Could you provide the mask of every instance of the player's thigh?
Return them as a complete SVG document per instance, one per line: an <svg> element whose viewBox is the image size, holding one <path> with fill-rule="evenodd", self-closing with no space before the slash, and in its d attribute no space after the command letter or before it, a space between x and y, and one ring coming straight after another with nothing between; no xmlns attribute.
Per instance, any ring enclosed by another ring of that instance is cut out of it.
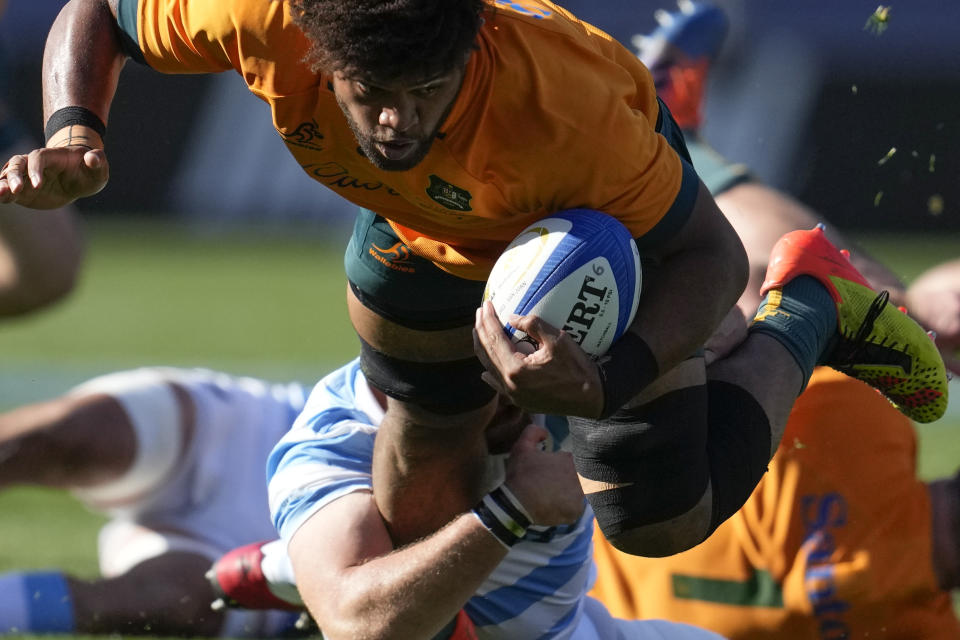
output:
<svg viewBox="0 0 960 640"><path fill-rule="evenodd" d="M144 560L124 573L113 577L90 581L72 580L70 586L78 630L89 633L131 633L148 629L157 634L193 634L214 636L219 633L223 620L223 614L211 610L210 605L215 596L204 575L212 562L206 555L190 552L168 552Z"/></svg>
<svg viewBox="0 0 960 640"><path fill-rule="evenodd" d="M475 410L489 403L494 392L481 381L482 366L473 351L472 332L476 312L482 297L484 283L455 277L413 253L395 234L386 220L364 210L358 217L345 257L345 265L348 282L348 307L352 322L361 340L361 362L368 381L391 398L446 414Z"/></svg>
<svg viewBox="0 0 960 640"><path fill-rule="evenodd" d="M429 261L416 255L399 239L385 219L369 211L362 210L357 218L345 257L345 268L350 287L349 297L351 318L361 337L375 347L395 357L426 361L467 357L473 355L471 334L476 310L480 303L485 283L456 277L444 271Z"/></svg>
<svg viewBox="0 0 960 640"><path fill-rule="evenodd" d="M570 440L581 476L603 483L613 484L632 483L646 484L658 476L667 476L679 469L705 465L708 417L706 373L702 352L698 352L657 378L623 407L607 419L570 418ZM648 517L655 518L656 514L647 512Z"/></svg>
<svg viewBox="0 0 960 640"><path fill-rule="evenodd" d="M710 465L708 457L708 417L706 375L702 355L695 355L661 376L623 408L604 421L570 418L571 445L581 482L605 536L621 550L652 556L668 555L702 540L708 529L711 517L710 487Z"/></svg>

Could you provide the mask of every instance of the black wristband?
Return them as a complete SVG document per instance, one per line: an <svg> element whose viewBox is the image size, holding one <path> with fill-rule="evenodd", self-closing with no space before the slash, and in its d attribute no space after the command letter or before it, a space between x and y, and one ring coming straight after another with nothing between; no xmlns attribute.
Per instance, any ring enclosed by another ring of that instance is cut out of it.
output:
<svg viewBox="0 0 960 640"><path fill-rule="evenodd" d="M654 355L644 340L628 331L615 342L605 355L598 360L598 368L604 395L604 405L600 418L607 418L617 411L638 393L659 376L659 367Z"/></svg>
<svg viewBox="0 0 960 640"><path fill-rule="evenodd" d="M67 106L56 111L50 116L44 128L45 140L49 141L52 136L64 127L71 125L80 125L88 127L97 132L101 138L105 138L106 127L102 120L93 112L83 107L77 106Z"/></svg>
<svg viewBox="0 0 960 640"><path fill-rule="evenodd" d="M532 523L531 519L519 501L505 485L501 485L485 496L473 510L482 525L490 531L498 541L508 549L521 540Z"/></svg>

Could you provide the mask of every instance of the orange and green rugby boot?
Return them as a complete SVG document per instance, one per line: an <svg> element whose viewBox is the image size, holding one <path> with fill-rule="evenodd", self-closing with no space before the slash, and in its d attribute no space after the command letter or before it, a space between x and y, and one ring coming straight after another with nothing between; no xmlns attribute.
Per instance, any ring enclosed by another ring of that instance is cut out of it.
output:
<svg viewBox="0 0 960 640"><path fill-rule="evenodd" d="M836 330L833 336L818 343L823 346L815 363L828 366L875 387L903 414L917 422L926 423L940 419L946 410L948 398L948 378L942 358L931 336L902 310L890 304L888 292L876 292L850 262L848 252L838 250L825 236L822 224L813 229L790 232L782 237L773 248L761 293L767 296L757 313L751 330L772 319L776 322L791 322L789 304L784 305L788 288L794 280L809 276L824 286L836 308ZM796 333L804 333L802 325Z"/></svg>

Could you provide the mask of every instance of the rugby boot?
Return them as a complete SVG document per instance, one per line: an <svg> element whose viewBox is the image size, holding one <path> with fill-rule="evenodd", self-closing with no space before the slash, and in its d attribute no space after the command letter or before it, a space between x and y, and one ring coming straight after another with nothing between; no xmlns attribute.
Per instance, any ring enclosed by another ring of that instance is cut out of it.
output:
<svg viewBox="0 0 960 640"><path fill-rule="evenodd" d="M216 596L212 606L214 610L229 608L239 608L257 610L271 609L301 612L301 617L295 626L298 631L316 630L316 626L306 609L294 585L285 580L273 582L265 574L263 569L264 559L268 556L277 561L280 553L286 555L283 546L279 541L262 541L235 548L217 560L206 574ZM462 609L455 618L430 640L477 640L475 626Z"/></svg>
<svg viewBox="0 0 960 640"><path fill-rule="evenodd" d="M256 542L233 549L217 560L206 575L216 595L216 599L212 605L213 609L221 609L226 607L251 609L255 610L272 609L304 612L305 608L293 585L272 585L263 572L264 548L268 542Z"/></svg>
<svg viewBox="0 0 960 640"><path fill-rule="evenodd" d="M703 103L710 66L722 47L728 28L728 20L723 9L711 3L687 0L679 0L677 11L658 10L654 13L658 26L651 34L637 34L631 39L638 56L652 74L658 95L667 105L677 123L684 130L697 129L701 124Z"/></svg>
<svg viewBox="0 0 960 640"><path fill-rule="evenodd" d="M811 276L825 286L836 306L838 331L817 363L829 366L876 388L902 413L917 422L933 422L944 415L948 399L948 378L942 358L934 342L924 329L900 309L891 304L887 291L876 292L849 261L849 252L839 250L826 238L822 224L813 229L790 232L781 238L773 248L761 294L771 293L771 300L775 305L776 291L801 274Z"/></svg>

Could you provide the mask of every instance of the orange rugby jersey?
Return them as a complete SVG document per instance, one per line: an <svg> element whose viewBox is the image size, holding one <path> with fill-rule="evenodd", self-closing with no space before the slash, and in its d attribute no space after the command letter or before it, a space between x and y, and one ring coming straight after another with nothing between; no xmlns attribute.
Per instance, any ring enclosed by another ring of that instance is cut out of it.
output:
<svg viewBox="0 0 960 640"><path fill-rule="evenodd" d="M767 473L744 507L699 546L675 556L657 559L629 556L612 548L598 531L594 538L598 578L591 595L602 600L617 617L667 618L706 627L734 640L785 639L910 639L943 640L960 638L960 626L953 613L950 595L938 589L932 566L931 515L927 488L915 475L916 438L912 424L873 389L834 370L819 368L792 412L783 441Z"/></svg>
<svg viewBox="0 0 960 640"><path fill-rule="evenodd" d="M558 210L577 207L596 208L619 218L639 239L659 224L655 242L681 226L691 211L699 179L655 130L659 109L651 76L634 55L605 34L553 4L541 0L491 1L458 97L427 157L415 168L400 173L379 170L357 151L357 144L325 77L312 72L304 61L308 41L291 20L288 4L273 0L120 0L119 21L124 31L136 41L145 62L158 71L170 73L237 71L253 93L271 105L274 126L307 174L349 200L384 216L413 251L459 276L483 280L505 244L530 222Z"/></svg>

